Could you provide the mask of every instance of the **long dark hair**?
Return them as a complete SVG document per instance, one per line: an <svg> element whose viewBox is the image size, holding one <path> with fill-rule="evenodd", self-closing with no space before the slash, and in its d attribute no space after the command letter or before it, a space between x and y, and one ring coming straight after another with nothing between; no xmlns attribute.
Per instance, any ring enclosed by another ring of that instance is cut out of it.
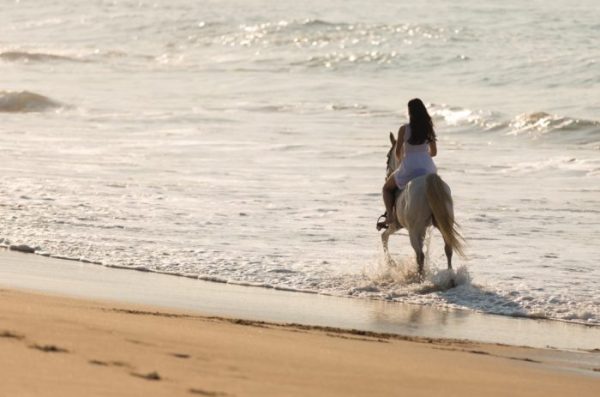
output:
<svg viewBox="0 0 600 397"><path fill-rule="evenodd" d="M411 145L418 145L436 141L436 135L433 126L432 120L425 106L421 100L417 98L409 100L408 107L411 131L411 135L408 141Z"/></svg>

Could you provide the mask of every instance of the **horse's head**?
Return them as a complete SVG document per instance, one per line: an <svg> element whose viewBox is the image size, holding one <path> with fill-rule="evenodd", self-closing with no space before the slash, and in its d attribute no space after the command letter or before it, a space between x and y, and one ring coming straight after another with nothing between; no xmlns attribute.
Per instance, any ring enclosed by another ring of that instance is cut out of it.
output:
<svg viewBox="0 0 600 397"><path fill-rule="evenodd" d="M386 175L386 179L396 170L399 165L398 161L395 154L396 147L397 141L394 136L394 134L390 132L389 138L390 136L391 147L387 154L387 162Z"/></svg>

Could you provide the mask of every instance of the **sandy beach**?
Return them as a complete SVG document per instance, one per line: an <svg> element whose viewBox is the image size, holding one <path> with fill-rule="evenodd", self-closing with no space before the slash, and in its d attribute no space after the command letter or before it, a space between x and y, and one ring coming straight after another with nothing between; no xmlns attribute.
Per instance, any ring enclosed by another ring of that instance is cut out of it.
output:
<svg viewBox="0 0 600 397"><path fill-rule="evenodd" d="M600 397L600 88L598 35L600 2L493 0L405 2L227 0L196 2L187 0L107 1L3 1L0 16L0 174L0 397L91 396L377 396L537 396ZM391 205L382 203L382 186L394 187L390 175L395 152L403 152L398 168L407 178L395 186L404 189L408 211L422 219L396 231L386 251L374 224L384 211L391 217ZM413 225L444 223L460 224L466 254L449 257L448 234L432 228L423 235ZM431 197L414 197L419 185L408 180L435 171L446 185L420 185L453 195L442 205ZM452 217L429 210L452 207ZM393 151L389 133L404 149Z"/></svg>
<svg viewBox="0 0 600 397"><path fill-rule="evenodd" d="M3 377L0 389L2 395L34 396L125 395L163 396L182 395L226 396L367 396L418 395L557 396L575 392L579 396L596 396L600 388L599 368L583 367L558 360L561 353L502 345L450 340L411 337L319 327L279 324L199 315L138 305L68 298L3 288L0 292L0 342L3 359L0 365Z"/></svg>

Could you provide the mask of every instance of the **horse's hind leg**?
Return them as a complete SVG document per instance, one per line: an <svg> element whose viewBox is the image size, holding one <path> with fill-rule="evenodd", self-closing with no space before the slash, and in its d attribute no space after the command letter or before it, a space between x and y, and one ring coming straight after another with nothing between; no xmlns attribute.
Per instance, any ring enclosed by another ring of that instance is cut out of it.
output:
<svg viewBox="0 0 600 397"><path fill-rule="evenodd" d="M453 269L452 268L452 260L453 250L451 246L451 245L446 242L444 248L447 259L448 267L449 270ZM450 280L450 287L453 288L457 285L456 284L453 275Z"/></svg>
<svg viewBox="0 0 600 397"><path fill-rule="evenodd" d="M444 245L445 254L447 258L448 269L452 269L452 260L453 250L451 245L447 243L444 239L445 247ZM435 217L432 216L432 225L436 228L441 231L436 221Z"/></svg>
<svg viewBox="0 0 600 397"><path fill-rule="evenodd" d="M453 250L451 246L447 243L445 242L444 250L447 258L448 269L452 269L452 260Z"/></svg>
<svg viewBox="0 0 600 397"><path fill-rule="evenodd" d="M411 230L409 233L410 242L415 252L418 266L418 271L421 278L422 279L424 275L424 264L425 256L423 250L423 246L425 231L421 230L417 231Z"/></svg>

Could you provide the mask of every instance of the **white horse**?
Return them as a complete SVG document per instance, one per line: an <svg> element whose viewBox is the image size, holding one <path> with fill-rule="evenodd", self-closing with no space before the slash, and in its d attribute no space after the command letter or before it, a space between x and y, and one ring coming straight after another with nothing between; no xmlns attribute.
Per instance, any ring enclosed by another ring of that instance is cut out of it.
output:
<svg viewBox="0 0 600 397"><path fill-rule="evenodd" d="M422 279L425 256L423 252L423 244L427 228L433 225L440 230L444 240L448 269L452 269L452 257L453 251L457 251L460 255L464 257L463 244L464 240L458 231L453 212L453 202L448 185L436 174L428 174L416 178L410 181L400 195L396 198L394 213L390 216L395 216L398 223L408 231L411 244L416 254L419 274ZM395 156L396 141L394 135L390 133L390 139L392 146L387 156L387 178L400 165ZM401 229L392 223L381 235L384 251L389 261L390 257L388 249L389 236Z"/></svg>

